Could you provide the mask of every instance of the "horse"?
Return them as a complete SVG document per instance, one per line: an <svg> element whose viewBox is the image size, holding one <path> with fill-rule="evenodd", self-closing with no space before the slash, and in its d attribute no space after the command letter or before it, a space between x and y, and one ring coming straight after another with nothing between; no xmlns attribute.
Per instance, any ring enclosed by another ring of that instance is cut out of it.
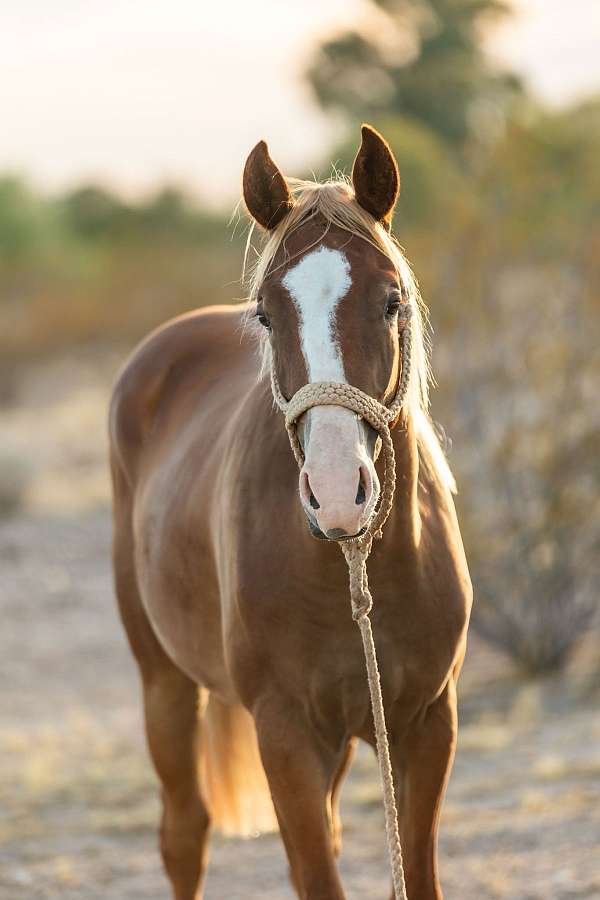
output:
<svg viewBox="0 0 600 900"><path fill-rule="evenodd" d="M472 590L453 501L454 480L428 413L427 318L412 271L390 228L400 186L397 164L385 138L365 124L350 180L337 176L323 184L284 177L261 140L247 158L243 179L244 202L263 242L250 271L248 301L185 313L157 329L138 346L116 380L110 408L110 456L114 501L113 553L115 584L121 618L140 673L148 748L162 787L161 851L175 900L198 900L202 896L210 828L245 836L278 827L286 850L293 887L302 900L344 900L336 859L341 847L340 790L358 739L374 746L374 729L359 633L350 613L347 569L338 544L356 539L371 522L381 491L380 440L372 427L343 405L313 406L297 423L303 463L299 474L280 412L272 401L271 372L286 399L308 383L328 381L352 385L388 405L401 376L399 309L407 303L412 311L412 363L407 397L391 431L396 459L396 497L381 540L374 542L369 568L374 602L371 618L378 654L409 900L441 900L436 843L441 805L455 750L457 731L456 685L465 652Z"/></svg>

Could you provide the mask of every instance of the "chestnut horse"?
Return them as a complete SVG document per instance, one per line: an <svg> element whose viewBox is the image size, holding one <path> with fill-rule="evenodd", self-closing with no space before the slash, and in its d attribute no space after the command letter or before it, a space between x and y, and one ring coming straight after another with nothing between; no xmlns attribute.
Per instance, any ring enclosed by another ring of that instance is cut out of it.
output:
<svg viewBox="0 0 600 900"><path fill-rule="evenodd" d="M210 826L246 835L278 825L287 852L293 884L303 900L342 900L344 894L335 862L340 847L339 792L357 737L374 745L373 723L360 636L351 614L346 563L336 542L361 534L373 514L380 493L377 433L346 408L320 405L304 414L298 431L305 458L300 477L280 412L274 407L269 376L271 365L286 398L306 383L327 380L352 384L386 404L393 398L400 374L398 310L403 302L412 305L412 365L408 397L392 433L396 457L397 485L393 511L368 563L374 603L371 619L378 652L409 900L440 900L436 847L441 803L453 757L457 733L456 682L464 655L471 588L452 497L453 480L427 414L427 360L423 332L423 309L411 271L389 229L399 187L398 168L387 143L366 125L350 181L319 183L285 180L261 141L249 156L244 173L244 202L266 238L250 279L250 301L242 307L214 307L183 315L153 332L134 353L118 379L111 406L110 428L114 505L114 569L121 616L141 674L148 745L162 788L161 850L176 900L201 898Z"/></svg>

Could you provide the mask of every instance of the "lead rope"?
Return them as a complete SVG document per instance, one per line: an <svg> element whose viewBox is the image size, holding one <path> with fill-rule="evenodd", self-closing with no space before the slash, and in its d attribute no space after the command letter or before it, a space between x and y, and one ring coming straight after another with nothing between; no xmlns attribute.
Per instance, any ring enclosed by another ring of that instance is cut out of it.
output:
<svg viewBox="0 0 600 900"><path fill-rule="evenodd" d="M395 900L407 900L402 854L398 825L398 818L380 678L375 645L369 615L373 602L368 583L367 564L373 541L382 537L382 529L391 511L396 482L395 457L389 425L398 418L406 399L410 377L411 355L411 339L410 318L413 310L408 303L401 306L398 325L401 330L401 372L397 390L391 405L387 407L357 388L350 385L334 382L322 382L310 383L299 389L288 402L282 393L272 364L271 367L271 385L275 401L285 416L285 424L292 449L300 469L304 462L304 456L297 434L297 423L301 415L314 406L333 405L346 407L365 419L378 433L381 439L384 462L384 476L379 505L364 535L348 541L338 542L348 565L352 615L360 630L363 644L373 716L384 805L386 831Z"/></svg>

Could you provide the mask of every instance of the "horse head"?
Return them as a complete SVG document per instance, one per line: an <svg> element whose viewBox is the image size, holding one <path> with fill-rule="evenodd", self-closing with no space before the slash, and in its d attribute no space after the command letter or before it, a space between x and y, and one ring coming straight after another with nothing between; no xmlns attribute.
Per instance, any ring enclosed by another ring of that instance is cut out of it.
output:
<svg viewBox="0 0 600 900"><path fill-rule="evenodd" d="M399 190L398 168L389 146L374 129L363 125L361 146L354 162L351 183L336 182L314 185L320 202L305 203L305 210L298 210L292 189L269 155L266 144L261 141L250 154L244 170L244 196L249 212L277 247L255 289L254 315L267 336L271 364L284 396L289 398L304 384L316 382L348 383L386 404L394 395L400 374L400 353L398 313L406 299L406 288L396 261L385 252L385 241ZM378 444L376 432L362 419L344 406L315 406L303 415L298 425L298 437L305 457L299 478L300 499L313 535L339 541L362 533L376 508L381 488L375 466ZM378 240L364 240L361 229L352 227L353 218L367 226Z"/></svg>

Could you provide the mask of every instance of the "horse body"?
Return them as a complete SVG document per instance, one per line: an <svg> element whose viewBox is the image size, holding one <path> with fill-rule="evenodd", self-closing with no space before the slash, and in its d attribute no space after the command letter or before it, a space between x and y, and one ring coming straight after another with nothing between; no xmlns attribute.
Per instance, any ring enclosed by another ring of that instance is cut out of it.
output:
<svg viewBox="0 0 600 900"><path fill-rule="evenodd" d="M333 855L339 847L338 794L354 738L375 742L360 636L350 613L347 566L336 544L312 538L298 496L298 472L281 418L274 407L268 380L261 377L254 339L244 325L244 309L215 307L178 318L151 335L133 355L116 384L111 411L111 459L115 499L115 579L122 617L142 675L149 746L163 786L162 851L177 900L193 900L201 889L209 822L248 832L270 823L272 797L298 895L307 900L343 900ZM456 733L455 683L464 653L471 589L450 491L440 477L417 422L409 414L393 432L397 470L397 495L381 541L375 541L368 568L374 601L372 614L399 805L410 900L441 898L434 856L440 801L451 763Z"/></svg>

